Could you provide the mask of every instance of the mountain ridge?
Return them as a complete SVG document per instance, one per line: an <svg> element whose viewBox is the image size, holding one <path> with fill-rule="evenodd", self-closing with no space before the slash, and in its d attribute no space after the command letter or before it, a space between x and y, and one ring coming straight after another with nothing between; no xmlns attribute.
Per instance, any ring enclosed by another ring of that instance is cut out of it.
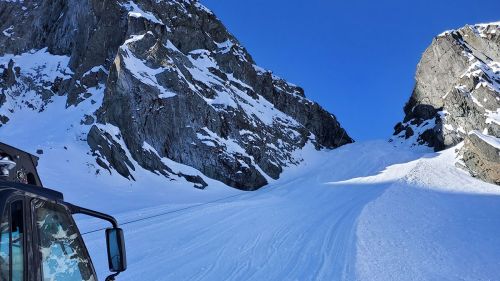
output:
<svg viewBox="0 0 500 281"><path fill-rule="evenodd" d="M54 95L67 95L67 107L77 106L88 99L102 104L95 113L82 116L82 124L91 125L87 140L98 165L105 171L116 172L132 181L137 168L130 160L130 156L144 169L169 178L183 177L201 189L207 185L200 177L175 173L165 163L164 158L192 166L208 176L240 189L254 190L279 177L285 167L298 164L302 159L293 159L292 152L311 142L319 149L334 148L353 141L340 125L334 116L306 98L302 89L257 66L250 55L228 31L212 12L196 1L90 1L83 3L72 0L60 0L56 2L44 1L0 2L0 12L4 23L0 28L8 30L0 39L3 46L0 53L27 54L28 50L46 48L47 54L69 56L67 72L53 80L37 81L48 85L32 93L43 97L39 110ZM13 80L8 78L4 87L13 96L23 94L12 90ZM17 66L13 60L13 65L4 67L6 76L21 78L11 74ZM38 19L34 28L29 28L32 18ZM14 14L21 17L15 21L8 14ZM10 114L3 114L5 121Z"/></svg>

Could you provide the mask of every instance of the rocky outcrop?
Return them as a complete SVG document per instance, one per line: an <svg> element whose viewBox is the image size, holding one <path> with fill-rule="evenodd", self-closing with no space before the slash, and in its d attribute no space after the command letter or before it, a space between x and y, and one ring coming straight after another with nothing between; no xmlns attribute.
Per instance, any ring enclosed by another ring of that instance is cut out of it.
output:
<svg viewBox="0 0 500 281"><path fill-rule="evenodd" d="M488 137L500 138L500 23L492 23L467 26L458 30L448 31L436 37L429 48L425 51L417 69L415 88L411 97L404 109L406 115L404 120L395 126L395 137L390 141L428 145L438 151L455 145L466 140L461 152L465 166L474 175L488 181L498 183L500 179L495 171L500 163L500 155L491 152L495 149L489 143L481 141L477 134L470 133L477 130Z"/></svg>
<svg viewBox="0 0 500 281"><path fill-rule="evenodd" d="M132 14L139 10L129 11L128 38L120 48L110 72L104 103L98 114L99 122L112 124L118 127L134 158L139 161L145 156L144 143L150 145L159 155L196 168L209 176L239 189L252 190L267 184L269 178L277 179L286 165L299 163L291 154L311 140L318 148L334 148L352 141L334 117L304 97L303 90L282 80L256 66L252 58L212 13L198 4L160 2L142 6L139 15ZM153 13L156 11L168 11L168 13Z"/></svg>
<svg viewBox="0 0 500 281"><path fill-rule="evenodd" d="M170 161L194 167L207 176L239 189L254 190L279 177L285 167L297 164L302 160L293 153L310 143L318 149L339 147L352 141L334 116L306 98L302 89L257 66L248 52L228 31L212 12L196 1L190 0L157 1L145 0L127 1L27 0L0 2L0 32L0 56L12 53L13 64L5 66L4 77L0 84L8 93L7 97L18 97L29 92L39 97L31 102L33 109L41 111L54 95L66 95L66 106L72 107L91 99L93 103L102 104L94 116L84 115L80 124L91 128L87 140L98 165L111 172L115 171L125 177L134 180L134 171L138 166L171 179L182 177L194 183L197 188L204 188L206 184L201 178L172 169ZM41 75L39 71L27 71L26 56L36 56L36 61L49 56L51 63L39 63L42 70L52 75ZM12 69L21 68L16 80L12 80Z"/></svg>
<svg viewBox="0 0 500 281"><path fill-rule="evenodd" d="M463 163L469 168L474 175L487 181L495 184L500 185L500 163L499 159L500 155L500 140L497 138L479 133L481 132L473 131L466 137L464 145L460 151Z"/></svg>
<svg viewBox="0 0 500 281"><path fill-rule="evenodd" d="M62 55L70 57L68 68L73 72L67 81L50 81L58 85L54 90L55 94L64 94L68 96L68 106L75 105L82 101L86 92L89 98L88 90L89 86L84 84L85 76L92 75L92 68L101 65L108 69L114 59L117 49L125 39L126 19L119 1L103 1L91 0L87 1L65 0L25 0L23 1L1 1L0 6L0 54L20 54L35 50L46 48L48 53L55 55ZM105 83L107 77L101 77L100 83Z"/></svg>
<svg viewBox="0 0 500 281"><path fill-rule="evenodd" d="M135 168L128 157L127 152L122 148L120 143L114 139L112 135L106 132L102 131L97 127L93 125L87 137L87 141L96 158L96 163L107 171L111 172L110 169L113 169L126 178L134 180L132 173ZM102 160L106 160L106 162Z"/></svg>

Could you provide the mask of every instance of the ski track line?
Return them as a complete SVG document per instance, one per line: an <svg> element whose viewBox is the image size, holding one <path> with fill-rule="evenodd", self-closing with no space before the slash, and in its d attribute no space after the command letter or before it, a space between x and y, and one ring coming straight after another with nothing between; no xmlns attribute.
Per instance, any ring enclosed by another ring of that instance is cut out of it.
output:
<svg viewBox="0 0 500 281"><path fill-rule="evenodd" d="M198 239L192 235L184 236L178 243L182 249L173 256L162 261L158 265L173 262L181 256L193 257L198 253L211 252L210 256L215 257L212 262L187 276L182 280L211 280L222 272L226 272L224 280L271 280L285 276L290 280L322 280L341 279L346 271L346 267L352 261L348 249L354 241L352 236L356 226L357 218L366 204L380 195L384 189L380 187L336 187L324 186L325 192L317 196L313 196L313 200L317 200L320 207L302 206L298 204L291 209L288 200L277 205L257 197L253 200L211 204L188 210L166 220L157 219L148 221L149 225L142 229L126 226L128 236L136 236L155 229L155 223L170 225L173 230L179 227L190 228L205 216L217 217L219 220L203 231L205 239ZM262 224L257 224L255 228L270 229L266 234L260 233L249 240L243 240L234 235L245 223L258 222L260 213L269 213L269 217ZM223 265L225 259L235 251L242 262L229 265ZM176 272L167 272L162 280L173 280L180 277ZM237 245L236 249L229 247L211 247L210 244L219 245L219 240L225 240L228 245ZM267 247L267 257L258 256L263 247ZM154 250L145 252L145 256L154 254ZM182 231L188 233L197 233L194 227L193 231ZM261 272L271 272L264 277ZM336 199L328 205L330 199ZM246 256L250 258L245 260L241 258ZM302 272L304 268L308 269L306 273ZM289 213L294 216L282 215ZM292 197L292 202L298 199ZM234 208L240 208L235 213ZM276 212L276 219L272 216ZM289 193L296 192L292 189Z"/></svg>
<svg viewBox="0 0 500 281"><path fill-rule="evenodd" d="M415 166L389 167L393 165L406 164L379 158L380 151L371 161L365 161L365 153L369 157L371 152L367 151L361 156L350 159L348 165L344 165L336 158L308 167L318 172L310 177L305 176L299 171L297 177L286 179L278 183L273 183L256 192L243 193L200 204L189 205L173 212L169 206L137 211L126 215L128 221L137 221L125 225L127 244L141 247L132 247L129 257L130 269L121 277L124 281L139 280L144 276L149 276L149 280L246 280L250 281L283 280L355 280L356 272L356 233L359 217L365 207L376 199L411 170ZM361 165L369 170L362 173L352 169Z"/></svg>

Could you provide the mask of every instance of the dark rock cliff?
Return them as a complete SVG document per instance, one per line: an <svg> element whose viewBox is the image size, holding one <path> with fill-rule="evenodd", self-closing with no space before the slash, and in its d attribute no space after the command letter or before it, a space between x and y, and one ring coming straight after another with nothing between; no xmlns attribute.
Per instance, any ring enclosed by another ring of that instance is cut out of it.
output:
<svg viewBox="0 0 500 281"><path fill-rule="evenodd" d="M0 54L20 54L40 50L69 59L67 68L56 64L57 74L54 78L15 75L16 61L4 67L0 88L8 89L10 96L22 96L26 90L34 91L42 97L42 102L34 103L33 108L41 111L52 95L66 95L68 107L76 107L86 99L103 103L94 116L84 116L81 124L92 125L87 140L98 165L111 172L115 171L132 180L135 168L134 162L146 169L169 178L184 177L202 189L206 184L199 178L173 171L169 166L170 160L196 168L206 175L239 189L254 190L279 177L285 167L301 162L293 153L310 143L318 149L339 147L352 141L333 115L305 97L303 90L258 67L248 52L227 30L214 14L196 1L113 0L109 1L83 0L27 0L0 2L0 50ZM95 89L104 89L104 98L96 96Z"/></svg>

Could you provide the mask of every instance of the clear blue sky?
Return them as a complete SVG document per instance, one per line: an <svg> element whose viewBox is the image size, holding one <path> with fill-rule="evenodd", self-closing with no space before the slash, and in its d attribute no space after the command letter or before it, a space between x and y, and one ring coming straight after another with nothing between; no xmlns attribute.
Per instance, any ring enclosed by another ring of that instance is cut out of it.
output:
<svg viewBox="0 0 500 281"><path fill-rule="evenodd" d="M466 0L421 0L415 1L393 0L366 1L354 0L252 0L200 0L203 4L212 10L249 51L258 64L291 82L299 85L305 89L307 97L318 102L325 108L336 115L351 136L357 140L388 138L392 133L392 127L403 118L402 108L412 92L416 66L424 50L431 42L433 37L443 31L460 27L466 24L500 21L500 0Z"/></svg>

